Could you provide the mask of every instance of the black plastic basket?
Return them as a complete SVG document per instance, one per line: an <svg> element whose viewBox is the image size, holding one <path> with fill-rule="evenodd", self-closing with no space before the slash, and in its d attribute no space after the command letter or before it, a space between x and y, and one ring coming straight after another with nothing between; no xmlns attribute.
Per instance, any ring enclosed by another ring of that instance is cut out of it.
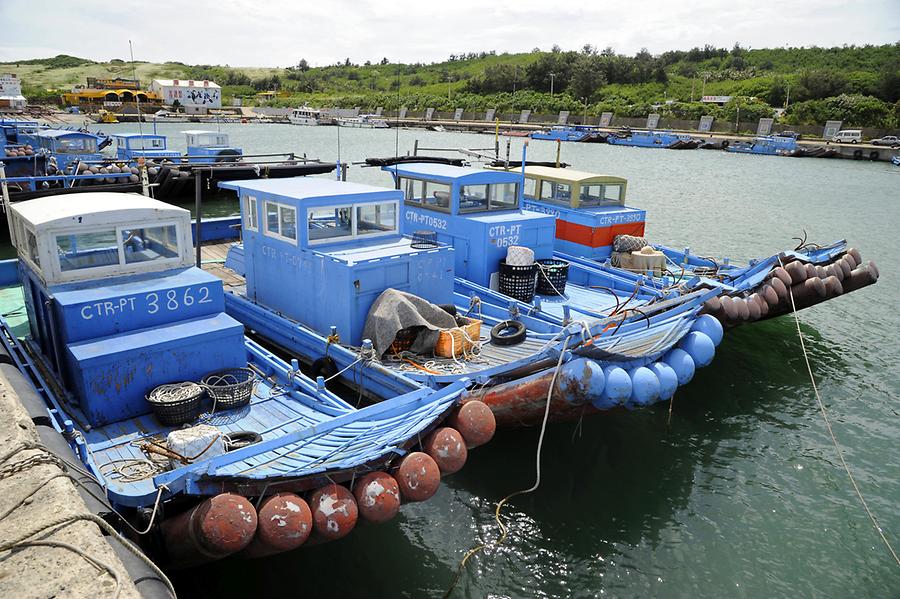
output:
<svg viewBox="0 0 900 599"><path fill-rule="evenodd" d="M537 277L537 265L533 264L525 266L511 265L507 264L505 260L501 260L499 274L499 291L508 296L523 302L531 302L534 297Z"/></svg>
<svg viewBox="0 0 900 599"><path fill-rule="evenodd" d="M159 385L149 393L146 399L151 406L155 416L165 426L179 426L196 420L201 413L201 400L204 393L204 388L196 383L190 382Z"/></svg>
<svg viewBox="0 0 900 599"><path fill-rule="evenodd" d="M249 404L253 391L255 380L255 372L249 368L234 368L218 371L207 375L203 378L202 383L208 394L215 402L214 407L215 411L240 408Z"/></svg>
<svg viewBox="0 0 900 599"><path fill-rule="evenodd" d="M537 272L537 294L546 295L564 295L568 275L569 263L563 260L553 259L537 260L538 267Z"/></svg>
<svg viewBox="0 0 900 599"><path fill-rule="evenodd" d="M417 249L432 249L438 247L437 234L435 231L427 230L414 231L410 248Z"/></svg>

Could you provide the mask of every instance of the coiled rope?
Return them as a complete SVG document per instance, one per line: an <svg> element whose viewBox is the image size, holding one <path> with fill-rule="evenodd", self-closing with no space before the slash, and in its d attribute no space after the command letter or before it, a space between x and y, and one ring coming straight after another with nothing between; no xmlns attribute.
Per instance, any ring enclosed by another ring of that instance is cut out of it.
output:
<svg viewBox="0 0 900 599"><path fill-rule="evenodd" d="M869 518L873 527L878 534L896 563L900 567L900 558L892 546L867 503L845 459L843 451L835 435L828 417L826 409L821 399L820 395L811 366L795 305L794 296L790 286L788 287L792 310L803 355L817 403L825 425L839 459L861 504ZM778 263L783 267L781 256Z"/></svg>

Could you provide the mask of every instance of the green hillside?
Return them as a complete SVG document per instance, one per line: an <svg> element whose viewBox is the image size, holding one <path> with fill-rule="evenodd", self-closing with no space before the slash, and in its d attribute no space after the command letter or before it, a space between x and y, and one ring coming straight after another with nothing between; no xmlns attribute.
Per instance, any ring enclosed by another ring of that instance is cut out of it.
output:
<svg viewBox="0 0 900 599"><path fill-rule="evenodd" d="M712 111L719 118L735 119L739 108L742 121L773 115L776 108L789 107L781 119L789 123L819 123L828 118L844 119L846 125L897 127L900 121L900 43L896 45L757 49L704 47L652 55L644 51L628 56L587 46L578 51L551 50L517 54L476 53L450 56L445 62L429 64L394 64L384 59L356 65L347 60L329 66L310 68L304 59L285 69L138 62L133 66L138 79L167 78L213 79L223 86L226 103L235 95L252 104L258 91L277 91L277 98L268 104L277 106L322 105L423 109L431 106L439 110L495 108L502 112L529 109L543 114L564 110L595 115L608 110L622 116L643 116L654 110L666 116L693 120ZM65 55L4 64L0 69L20 75L27 95L36 100L49 99L88 77L132 77L132 64L117 59L102 63ZM736 96L722 109L699 103L702 94Z"/></svg>

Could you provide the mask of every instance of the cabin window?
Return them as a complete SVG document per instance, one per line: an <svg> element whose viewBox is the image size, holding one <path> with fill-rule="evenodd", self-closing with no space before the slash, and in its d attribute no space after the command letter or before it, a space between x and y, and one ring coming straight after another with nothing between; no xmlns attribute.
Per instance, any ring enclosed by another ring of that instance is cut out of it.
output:
<svg viewBox="0 0 900 599"><path fill-rule="evenodd" d="M164 147L164 144L162 139L156 138L151 138L150 140L150 144L151 148L160 149Z"/></svg>
<svg viewBox="0 0 900 599"><path fill-rule="evenodd" d="M296 218L296 209L292 207L273 202L265 201L266 219L266 235L272 237L295 243L297 239Z"/></svg>
<svg viewBox="0 0 900 599"><path fill-rule="evenodd" d="M35 266L40 267L40 259L38 250L38 246L35 234L33 231L26 229L26 246L28 258L33 262Z"/></svg>
<svg viewBox="0 0 900 599"><path fill-rule="evenodd" d="M535 196L536 184L536 180L528 178L526 178L524 184L524 195L534 199Z"/></svg>
<svg viewBox="0 0 900 599"><path fill-rule="evenodd" d="M580 204L585 207L611 205L620 205L622 202L622 186L617 184L607 185L599 184L581 185L580 200Z"/></svg>
<svg viewBox="0 0 900 599"><path fill-rule="evenodd" d="M61 272L91 268L118 265L119 261L118 245L115 228L87 233L75 234L62 234L55 237Z"/></svg>
<svg viewBox="0 0 900 599"><path fill-rule="evenodd" d="M178 238L175 224L166 226L139 228L128 228L119 230L124 252L125 264L177 258L179 254L178 249Z"/></svg>
<svg viewBox="0 0 900 599"><path fill-rule="evenodd" d="M258 226L257 199L252 196L244 196L244 227L249 230L258 231Z"/></svg>
<svg viewBox="0 0 900 599"><path fill-rule="evenodd" d="M450 211L451 193L451 185L434 182L410 179L400 179L406 202L421 205L426 208L437 210L446 211Z"/></svg>
<svg viewBox="0 0 900 599"><path fill-rule="evenodd" d="M460 187L460 212L477 212L489 210L508 210L518 208L518 184L512 183L500 183L498 184L466 185Z"/></svg>
<svg viewBox="0 0 900 599"><path fill-rule="evenodd" d="M398 206L396 202L388 202L384 203L360 205L356 207L356 232L358 236L381 235L395 232L398 230L397 219L397 210Z"/></svg>
<svg viewBox="0 0 900 599"><path fill-rule="evenodd" d="M570 205L571 195L571 185L552 181L542 181L540 197L541 200L566 206Z"/></svg>
<svg viewBox="0 0 900 599"><path fill-rule="evenodd" d="M97 142L95 138L81 137L73 137L71 138L57 138L56 151L59 153L72 153L76 154L85 153L97 153Z"/></svg>
<svg viewBox="0 0 900 599"><path fill-rule="evenodd" d="M307 211L307 218L308 236L310 243L320 243L334 241L353 236L351 210L350 206L334 207L329 207L312 208Z"/></svg>

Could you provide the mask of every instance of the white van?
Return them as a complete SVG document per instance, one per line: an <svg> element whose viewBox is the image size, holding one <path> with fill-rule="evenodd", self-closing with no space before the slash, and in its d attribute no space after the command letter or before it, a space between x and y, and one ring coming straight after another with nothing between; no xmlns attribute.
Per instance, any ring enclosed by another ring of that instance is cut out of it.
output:
<svg viewBox="0 0 900 599"><path fill-rule="evenodd" d="M842 143L850 143L854 144L862 141L862 130L852 130L842 130L840 131L832 137L831 141Z"/></svg>

